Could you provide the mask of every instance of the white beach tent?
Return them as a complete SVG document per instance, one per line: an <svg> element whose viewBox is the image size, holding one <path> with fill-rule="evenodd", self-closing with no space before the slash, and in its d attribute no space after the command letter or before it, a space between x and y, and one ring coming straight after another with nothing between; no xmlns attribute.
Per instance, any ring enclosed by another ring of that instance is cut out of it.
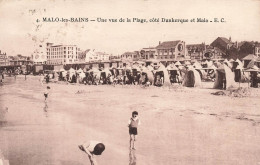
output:
<svg viewBox="0 0 260 165"><path fill-rule="evenodd" d="M63 68L62 68L58 71L63 72L66 70Z"/></svg>
<svg viewBox="0 0 260 165"><path fill-rule="evenodd" d="M142 72L147 74L148 81L152 84L154 81L154 76L151 69L150 71L147 67L144 66L141 68Z"/></svg>
<svg viewBox="0 0 260 165"><path fill-rule="evenodd" d="M190 61L185 61L185 63L183 64L187 65L191 65Z"/></svg>
<svg viewBox="0 0 260 165"><path fill-rule="evenodd" d="M75 71L72 67L71 69L70 67L69 72L71 74L75 73Z"/></svg>
<svg viewBox="0 0 260 165"><path fill-rule="evenodd" d="M148 70L153 71L155 69L150 65L148 65L147 68Z"/></svg>
<svg viewBox="0 0 260 165"><path fill-rule="evenodd" d="M189 66L188 69L187 73L185 74L184 79L182 85L188 87L200 87L201 85L201 77L198 71L196 70L195 69L193 66Z"/></svg>
<svg viewBox="0 0 260 165"><path fill-rule="evenodd" d="M167 70L178 70L178 68L173 64L167 66Z"/></svg>
<svg viewBox="0 0 260 165"><path fill-rule="evenodd" d="M218 68L217 67L216 74L216 80L215 80L213 88L216 89L218 89L222 87L222 83L223 77L221 76L225 76L226 84L226 89L230 88L235 86L235 79L234 81L235 76L233 72L231 70L227 65L224 64L222 65Z"/></svg>
<svg viewBox="0 0 260 165"><path fill-rule="evenodd" d="M201 64L196 61L193 65L194 68L197 69L202 69L202 68Z"/></svg>
<svg viewBox="0 0 260 165"><path fill-rule="evenodd" d="M182 65L178 60L175 64L175 66L181 66Z"/></svg>
<svg viewBox="0 0 260 165"><path fill-rule="evenodd" d="M164 77L164 81L163 86L170 86L171 85L168 71L165 66L161 63L160 62L158 70L155 71L158 72L163 72Z"/></svg>
<svg viewBox="0 0 260 165"><path fill-rule="evenodd" d="M210 68L213 64L214 66L213 61L208 61L208 59L206 62L207 68Z"/></svg>
<svg viewBox="0 0 260 165"><path fill-rule="evenodd" d="M232 68L232 64L226 59L222 62L224 63L230 68Z"/></svg>
<svg viewBox="0 0 260 165"><path fill-rule="evenodd" d="M77 73L82 73L83 71L81 68L77 70Z"/></svg>
<svg viewBox="0 0 260 165"><path fill-rule="evenodd" d="M231 58L229 61L231 63L236 61Z"/></svg>

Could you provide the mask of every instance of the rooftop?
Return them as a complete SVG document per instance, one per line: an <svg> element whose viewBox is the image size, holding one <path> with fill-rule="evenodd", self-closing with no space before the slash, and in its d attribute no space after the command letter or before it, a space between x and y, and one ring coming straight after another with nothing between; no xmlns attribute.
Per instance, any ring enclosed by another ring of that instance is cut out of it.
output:
<svg viewBox="0 0 260 165"><path fill-rule="evenodd" d="M242 59L245 60L249 60L256 59L258 57L252 54L250 54L248 55Z"/></svg>
<svg viewBox="0 0 260 165"><path fill-rule="evenodd" d="M224 37L219 37L220 39L224 41L224 42L228 44L232 44L232 42L226 38Z"/></svg>
<svg viewBox="0 0 260 165"><path fill-rule="evenodd" d="M164 49L175 48L178 44L180 41L181 40L178 40L174 41L167 41L163 42L156 47L158 49Z"/></svg>

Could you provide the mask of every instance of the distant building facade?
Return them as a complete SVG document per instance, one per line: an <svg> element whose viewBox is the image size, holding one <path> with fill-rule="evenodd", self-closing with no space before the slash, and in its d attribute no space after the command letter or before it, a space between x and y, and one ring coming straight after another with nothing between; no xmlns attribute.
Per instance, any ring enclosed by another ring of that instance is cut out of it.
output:
<svg viewBox="0 0 260 165"><path fill-rule="evenodd" d="M109 61L110 57L110 55L108 53L95 51L95 49L91 50L88 50L90 51L86 52L85 58L85 62L96 62Z"/></svg>
<svg viewBox="0 0 260 165"><path fill-rule="evenodd" d="M151 47L149 48L145 48L141 49L140 54L140 58L143 59L147 60L156 59L158 58L158 53L156 48L155 47Z"/></svg>
<svg viewBox="0 0 260 165"><path fill-rule="evenodd" d="M115 60L121 60L121 56L119 55L110 55L109 58L110 61Z"/></svg>
<svg viewBox="0 0 260 165"><path fill-rule="evenodd" d="M138 61L140 59L139 55L139 51L135 51L131 52L126 52L124 53L120 56L122 61L131 61L129 62L134 61Z"/></svg>
<svg viewBox="0 0 260 165"><path fill-rule="evenodd" d="M9 60L6 54L7 53L2 53L0 49L0 66L5 66L9 65Z"/></svg>
<svg viewBox="0 0 260 165"><path fill-rule="evenodd" d="M86 50L82 51L81 50L78 54L78 62L81 63L85 63L86 61L86 57L87 53L91 50L89 49Z"/></svg>
<svg viewBox="0 0 260 165"><path fill-rule="evenodd" d="M159 45L156 47L157 53L157 59L166 61L169 60L177 61L186 58L186 46L184 41L176 40L178 41L168 41L160 43L159 41Z"/></svg>
<svg viewBox="0 0 260 165"><path fill-rule="evenodd" d="M19 65L29 65L33 64L33 62L30 57L26 56L23 56L19 54L16 56L9 56L9 59L10 65L14 66Z"/></svg>
<svg viewBox="0 0 260 165"><path fill-rule="evenodd" d="M211 46L216 47L223 51L224 52L225 52L231 48L234 44L231 40L231 37L228 39L224 37L219 37L213 41L210 45Z"/></svg>
<svg viewBox="0 0 260 165"><path fill-rule="evenodd" d="M206 47L205 43L201 43L203 44L192 44L186 45L187 51L187 56L189 56L192 61L201 61L203 59L204 55L206 52Z"/></svg>
<svg viewBox="0 0 260 165"><path fill-rule="evenodd" d="M206 49L204 54L203 55L202 61L203 60L224 60L223 56L224 58L226 55L226 53L222 51L222 50L217 47L213 47L213 46L206 45Z"/></svg>
<svg viewBox="0 0 260 165"><path fill-rule="evenodd" d="M249 54L253 54L257 56L259 56L260 54L260 44L258 42L250 41L242 41L241 43L240 41L239 52L239 58L242 59L248 55Z"/></svg>
<svg viewBox="0 0 260 165"><path fill-rule="evenodd" d="M255 46L255 51L254 51L256 56L259 57L260 57L260 43L256 43Z"/></svg>
<svg viewBox="0 0 260 165"><path fill-rule="evenodd" d="M78 52L81 50L75 45L53 45L53 43L47 43L46 49L47 55L47 64L73 64L78 62Z"/></svg>
<svg viewBox="0 0 260 165"><path fill-rule="evenodd" d="M36 44L35 47L35 49L33 53L31 59L32 57L33 64L46 64L47 60L46 48L45 44Z"/></svg>

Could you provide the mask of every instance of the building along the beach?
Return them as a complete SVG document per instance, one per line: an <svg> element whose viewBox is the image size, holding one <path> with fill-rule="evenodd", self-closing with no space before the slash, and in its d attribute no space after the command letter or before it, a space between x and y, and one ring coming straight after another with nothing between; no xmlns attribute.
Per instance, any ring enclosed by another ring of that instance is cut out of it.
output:
<svg viewBox="0 0 260 165"><path fill-rule="evenodd" d="M205 43L201 43L203 44L192 44L186 45L187 51L187 55L190 57L191 61L200 61L202 60L204 55L206 52L206 47Z"/></svg>
<svg viewBox="0 0 260 165"><path fill-rule="evenodd" d="M211 46L216 47L220 49L224 52L225 52L230 49L233 45L234 44L231 40L231 37L228 39L224 37L219 37L213 41L210 45Z"/></svg>
<svg viewBox="0 0 260 165"><path fill-rule="evenodd" d="M255 46L255 55L258 57L260 57L260 43L256 43Z"/></svg>
<svg viewBox="0 0 260 165"><path fill-rule="evenodd" d="M85 62L97 62L108 61L110 59L110 55L108 53L96 51L97 50L93 49L88 51L87 50L85 57Z"/></svg>
<svg viewBox="0 0 260 165"><path fill-rule="evenodd" d="M46 64L47 60L46 48L45 44L39 43L41 44L38 44L34 45L34 51L31 57L33 62L33 64Z"/></svg>
<svg viewBox="0 0 260 165"><path fill-rule="evenodd" d="M171 41L159 42L159 44L156 48L158 56L157 60L158 58L161 61L168 61L173 60L178 61L187 59L186 58L186 46L184 41L178 40L176 41Z"/></svg>
<svg viewBox="0 0 260 165"><path fill-rule="evenodd" d="M158 55L157 50L155 47L148 47L150 48L145 48L141 49L140 54L140 58L142 59L149 60L153 59L157 59Z"/></svg>
<svg viewBox="0 0 260 165"><path fill-rule="evenodd" d="M87 61L85 61L87 53L91 50L90 49L86 49L88 50L80 51L78 54L78 62L80 63L84 63Z"/></svg>
<svg viewBox="0 0 260 165"><path fill-rule="evenodd" d="M73 64L78 62L78 52L81 50L75 45L62 45L64 44L59 45L55 45L52 43L47 43L46 49L47 51L47 64Z"/></svg>
<svg viewBox="0 0 260 165"><path fill-rule="evenodd" d="M0 66L5 66L9 65L9 61L7 56L6 53L2 53L0 49Z"/></svg>
<svg viewBox="0 0 260 165"><path fill-rule="evenodd" d="M18 56L9 56L9 62L11 66L22 65L27 65L32 64L32 62L31 58L27 56L23 56L20 54L16 55Z"/></svg>

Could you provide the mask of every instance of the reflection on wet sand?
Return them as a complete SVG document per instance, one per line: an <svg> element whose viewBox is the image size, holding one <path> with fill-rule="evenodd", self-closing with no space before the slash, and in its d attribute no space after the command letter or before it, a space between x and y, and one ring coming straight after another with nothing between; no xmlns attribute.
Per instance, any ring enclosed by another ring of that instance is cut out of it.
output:
<svg viewBox="0 0 260 165"><path fill-rule="evenodd" d="M45 116L48 117L48 105L46 100L45 102L45 106L43 108Z"/></svg>
<svg viewBox="0 0 260 165"><path fill-rule="evenodd" d="M136 165L136 162L137 158L136 160L135 150L130 149L129 156L129 165Z"/></svg>

